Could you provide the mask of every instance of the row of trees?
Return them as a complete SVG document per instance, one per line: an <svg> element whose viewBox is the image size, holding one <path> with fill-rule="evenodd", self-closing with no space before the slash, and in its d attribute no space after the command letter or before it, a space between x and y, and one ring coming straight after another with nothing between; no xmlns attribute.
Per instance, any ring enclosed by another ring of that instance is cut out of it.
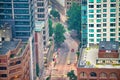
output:
<svg viewBox="0 0 120 80"><path fill-rule="evenodd" d="M62 24L58 23L56 25L54 29L52 26L52 20L49 19L49 36L52 36L54 33L54 38L56 46L59 47L62 42L64 42L65 38L64 34L65 32L64 26Z"/></svg>

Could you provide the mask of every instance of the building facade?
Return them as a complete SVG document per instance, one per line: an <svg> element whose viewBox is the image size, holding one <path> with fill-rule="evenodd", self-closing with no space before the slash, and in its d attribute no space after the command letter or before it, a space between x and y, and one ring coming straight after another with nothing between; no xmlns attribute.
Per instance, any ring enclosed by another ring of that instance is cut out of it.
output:
<svg viewBox="0 0 120 80"><path fill-rule="evenodd" d="M78 80L119 80L120 78L120 54L119 45L118 43L120 42L115 41L117 42L113 41L114 42L110 41L112 42L108 41L104 41L100 42L99 46L97 46L95 45L90 47L90 49L86 48L81 48L80 53L81 54L79 58L77 69L77 74Z"/></svg>
<svg viewBox="0 0 120 80"><path fill-rule="evenodd" d="M120 32L119 28L120 30L119 14L120 14L119 10L120 6L119 4L119 0L88 0L87 4L87 8L89 9L86 10L88 14L87 13L88 18L87 16L87 22L88 26L87 24L88 34L88 44L96 44L100 42L101 41L120 41L120 34L119 30Z"/></svg>
<svg viewBox="0 0 120 80"><path fill-rule="evenodd" d="M34 0L34 17L35 23L39 21L44 21L43 34L43 46L45 49L48 43L49 38L49 34L48 21L48 0Z"/></svg>
<svg viewBox="0 0 120 80"><path fill-rule="evenodd" d="M33 24L32 19L33 15L32 17L32 11L31 9L32 5L32 1L30 0L1 0L0 3L0 27L1 27L6 23L7 23L11 24L12 28L12 32L13 38L22 39L24 41L28 40L28 39L32 32L32 30L34 26L31 24Z"/></svg>
<svg viewBox="0 0 120 80"><path fill-rule="evenodd" d="M29 44L23 44L21 40L14 40L10 41L6 41L2 42L2 48L0 48L0 80L16 80L14 79L21 80L30 80L30 51Z"/></svg>

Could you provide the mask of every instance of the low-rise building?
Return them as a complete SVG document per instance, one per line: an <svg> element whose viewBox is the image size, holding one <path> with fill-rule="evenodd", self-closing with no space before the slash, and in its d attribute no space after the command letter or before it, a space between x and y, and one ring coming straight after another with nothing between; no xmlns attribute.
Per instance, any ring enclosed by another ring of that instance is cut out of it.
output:
<svg viewBox="0 0 120 80"><path fill-rule="evenodd" d="M99 46L97 45L90 46L90 48L81 48L80 53L80 55L77 67L77 72L78 80L120 80L120 54L119 45L117 41L112 42L108 41L103 41L99 43Z"/></svg>

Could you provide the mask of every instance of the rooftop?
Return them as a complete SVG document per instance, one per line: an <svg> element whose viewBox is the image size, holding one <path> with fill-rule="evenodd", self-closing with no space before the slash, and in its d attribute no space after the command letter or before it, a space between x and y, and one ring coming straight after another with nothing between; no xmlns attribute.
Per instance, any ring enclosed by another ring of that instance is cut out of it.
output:
<svg viewBox="0 0 120 80"><path fill-rule="evenodd" d="M2 48L0 48L0 56L2 53L2 55L6 54L9 50L11 50L15 49L19 42L19 40L14 40L16 41L6 41L2 42Z"/></svg>
<svg viewBox="0 0 120 80"><path fill-rule="evenodd" d="M119 42L115 41L114 42L106 41L101 41L99 44L99 49L102 50L118 50L119 48Z"/></svg>
<svg viewBox="0 0 120 80"><path fill-rule="evenodd" d="M81 55L78 62L78 67L85 68L120 68L120 58L98 58L98 56L99 46L92 46L89 48L81 48L80 52L81 54Z"/></svg>

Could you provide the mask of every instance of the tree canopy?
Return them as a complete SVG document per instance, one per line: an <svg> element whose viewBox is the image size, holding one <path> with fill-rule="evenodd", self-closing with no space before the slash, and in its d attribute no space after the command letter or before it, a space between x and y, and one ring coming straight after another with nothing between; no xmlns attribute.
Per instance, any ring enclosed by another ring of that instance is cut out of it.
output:
<svg viewBox="0 0 120 80"><path fill-rule="evenodd" d="M67 73L67 75L69 78L69 80L77 80L77 76L74 74L74 70L71 70L71 71Z"/></svg>
<svg viewBox="0 0 120 80"><path fill-rule="evenodd" d="M59 12L54 9L53 8L50 12L50 14L54 17L59 19L60 21L60 16Z"/></svg>
<svg viewBox="0 0 120 80"><path fill-rule="evenodd" d="M68 18L67 22L69 27L67 28L77 30L78 33L80 33L81 27L81 9L79 4L78 6L78 4L73 2L70 8L67 12L67 16Z"/></svg>
<svg viewBox="0 0 120 80"><path fill-rule="evenodd" d="M62 24L58 23L57 23L55 28L54 31L54 35L55 33L54 38L55 42L57 46L61 46L59 45L64 42L65 38L64 34L65 32L64 26Z"/></svg>
<svg viewBox="0 0 120 80"><path fill-rule="evenodd" d="M52 26L52 20L50 19L48 20L49 26L49 36L53 36L52 35L54 31L53 27Z"/></svg>

